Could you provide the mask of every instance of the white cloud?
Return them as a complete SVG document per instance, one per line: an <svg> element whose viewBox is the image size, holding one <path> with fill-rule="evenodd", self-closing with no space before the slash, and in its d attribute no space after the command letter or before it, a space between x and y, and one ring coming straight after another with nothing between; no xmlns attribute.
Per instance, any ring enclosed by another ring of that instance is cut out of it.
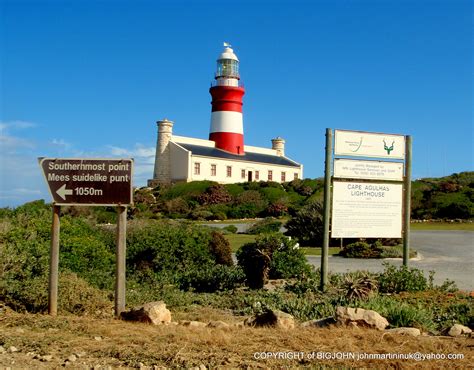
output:
<svg viewBox="0 0 474 370"><path fill-rule="evenodd" d="M12 121L0 122L0 131L2 131L12 129L23 129L35 127L37 126L37 124L33 122L19 120L16 120Z"/></svg>
<svg viewBox="0 0 474 370"><path fill-rule="evenodd" d="M37 189L16 188L18 189L4 190L0 190L0 199L20 199L26 196L36 196L41 195L41 191Z"/></svg>
<svg viewBox="0 0 474 370"><path fill-rule="evenodd" d="M155 158L155 147L147 147L140 143L136 143L132 149L124 148L119 147L110 145L108 147L112 156L126 157L134 159L134 186L138 186L138 187L146 185L148 179L152 178L153 171Z"/></svg>
<svg viewBox="0 0 474 370"><path fill-rule="evenodd" d="M73 146L69 143L62 139L57 139L55 138L50 141L51 142L49 143L56 147L57 147L61 150L67 150L71 148Z"/></svg>

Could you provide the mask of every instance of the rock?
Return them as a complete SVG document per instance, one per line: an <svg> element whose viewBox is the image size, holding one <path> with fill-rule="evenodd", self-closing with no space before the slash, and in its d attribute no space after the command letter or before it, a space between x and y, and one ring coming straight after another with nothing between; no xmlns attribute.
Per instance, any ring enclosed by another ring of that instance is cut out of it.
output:
<svg viewBox="0 0 474 370"><path fill-rule="evenodd" d="M278 310L272 311L273 310L268 310L261 314L255 316L244 321L244 325L257 327L268 326L287 330L292 329L295 327L294 317L287 313Z"/></svg>
<svg viewBox="0 0 474 370"><path fill-rule="evenodd" d="M96 336L95 335L94 340L98 341L102 341L102 337L98 336Z"/></svg>
<svg viewBox="0 0 474 370"><path fill-rule="evenodd" d="M206 327L207 325L208 324L201 322L197 321L193 321L183 320L185 321L180 321L179 324L183 326L192 327Z"/></svg>
<svg viewBox="0 0 474 370"><path fill-rule="evenodd" d="M326 318L308 321L301 324L302 327L308 327L319 328L326 327L337 322L336 321L333 317L328 317Z"/></svg>
<svg viewBox="0 0 474 370"><path fill-rule="evenodd" d="M389 333L399 334L403 335L407 335L416 337L421 335L421 331L420 330L416 328L406 327L398 327L400 328L387 329L386 332Z"/></svg>
<svg viewBox="0 0 474 370"><path fill-rule="evenodd" d="M45 356L41 356L40 361L47 362L48 362L52 361L53 357L52 355L43 355Z"/></svg>
<svg viewBox="0 0 474 370"><path fill-rule="evenodd" d="M155 302L151 302L134 308L128 312L123 312L121 316L124 320L131 321L136 321L150 323L157 325L171 322L171 312L166 308L166 304L162 301Z"/></svg>
<svg viewBox="0 0 474 370"><path fill-rule="evenodd" d="M10 346L8 350L8 352L13 353L20 351L14 346Z"/></svg>
<svg viewBox="0 0 474 370"><path fill-rule="evenodd" d="M449 329L448 334L450 336L454 337L459 336L463 334L471 334L472 332L473 331L469 328L460 324L455 324Z"/></svg>
<svg viewBox="0 0 474 370"><path fill-rule="evenodd" d="M77 356L73 354L71 355L67 358L67 361L71 362L75 362L77 360Z"/></svg>
<svg viewBox="0 0 474 370"><path fill-rule="evenodd" d="M3 354L7 352L5 348L2 346L0 346L0 354Z"/></svg>
<svg viewBox="0 0 474 370"><path fill-rule="evenodd" d="M347 325L351 322L354 322L361 326L376 328L380 330L384 330L389 324L386 318L382 316L375 311L359 308L343 307L339 306L336 310L336 319L337 323Z"/></svg>
<svg viewBox="0 0 474 370"><path fill-rule="evenodd" d="M222 321L210 321L207 325L207 327L213 328L224 329L229 329L230 327L230 325Z"/></svg>

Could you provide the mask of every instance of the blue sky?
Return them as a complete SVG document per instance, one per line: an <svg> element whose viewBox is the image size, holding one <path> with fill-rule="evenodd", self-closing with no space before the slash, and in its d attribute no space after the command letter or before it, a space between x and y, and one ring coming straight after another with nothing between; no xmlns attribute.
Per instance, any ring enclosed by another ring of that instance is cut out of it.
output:
<svg viewBox="0 0 474 370"><path fill-rule="evenodd" d="M136 161L136 185L143 186L152 175L156 134L156 120L166 117L174 121L174 134L202 138L208 138L211 108L208 90L223 41L230 42L241 62L240 71L246 90L244 101L245 144L270 147L270 139L279 135L286 139L286 155L304 164L305 177L323 177L325 127L413 135L413 178L436 177L473 169L473 5L469 0L237 1L46 1L0 0L0 206L15 206L26 201L42 198L50 200L36 157L134 157Z"/></svg>

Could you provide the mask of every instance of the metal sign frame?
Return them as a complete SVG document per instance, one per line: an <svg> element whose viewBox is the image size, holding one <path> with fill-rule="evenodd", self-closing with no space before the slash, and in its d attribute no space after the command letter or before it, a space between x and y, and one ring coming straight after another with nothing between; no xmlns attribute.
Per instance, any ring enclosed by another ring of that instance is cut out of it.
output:
<svg viewBox="0 0 474 370"><path fill-rule="evenodd" d="M366 158L391 159L398 160L398 164L402 159L404 162L404 175L402 181L386 180L383 182L403 185L402 198L402 212L403 216L402 223L403 249L403 265L407 267L409 256L410 234L411 187L412 155L412 137L408 135L403 136L404 142L404 153L403 157L388 157L390 148L387 148L388 155L377 156L379 155L356 154L352 156ZM328 267L328 257L330 234L331 194L331 190L333 179L333 170L332 166L333 156L346 157L350 157L349 154L334 151L334 135L332 129L326 128L326 137L325 166L324 193L323 220L323 243L321 257L321 279L320 288L323 292L327 283ZM403 135L398 135L378 133L372 133L361 131L335 130L340 132L371 135L388 136L399 137ZM368 183L374 183L374 179L348 178L344 178L338 177L338 180L349 180L364 181ZM391 163L396 161L385 161Z"/></svg>

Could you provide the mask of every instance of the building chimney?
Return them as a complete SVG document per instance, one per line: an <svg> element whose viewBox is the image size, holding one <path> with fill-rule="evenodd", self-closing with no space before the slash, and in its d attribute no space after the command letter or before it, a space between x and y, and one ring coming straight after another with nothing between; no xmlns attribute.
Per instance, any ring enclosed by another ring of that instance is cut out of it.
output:
<svg viewBox="0 0 474 370"><path fill-rule="evenodd" d="M271 140L272 142L272 149L277 151L277 155L279 156L283 156L286 154L284 153L285 147L285 140L282 138L278 136L278 137Z"/></svg>
<svg viewBox="0 0 474 370"><path fill-rule="evenodd" d="M171 182L171 163L169 143L172 136L172 128L174 123L165 118L163 120L157 121L158 133L155 160L153 179L148 181L148 187L156 187L158 184L169 183Z"/></svg>

